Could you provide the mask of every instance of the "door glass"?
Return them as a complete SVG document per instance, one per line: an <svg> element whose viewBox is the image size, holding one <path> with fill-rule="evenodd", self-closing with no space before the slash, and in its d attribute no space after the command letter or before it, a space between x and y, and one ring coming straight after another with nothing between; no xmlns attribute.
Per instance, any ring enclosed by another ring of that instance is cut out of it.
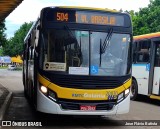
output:
<svg viewBox="0 0 160 129"><path fill-rule="evenodd" d="M143 62L144 63L148 63L149 61L150 47L150 41L146 40L142 41L141 42L140 40L139 45L137 53L137 61L138 63L142 63Z"/></svg>
<svg viewBox="0 0 160 129"><path fill-rule="evenodd" d="M156 44L156 48L155 59L155 65L156 67L160 67L160 44Z"/></svg>

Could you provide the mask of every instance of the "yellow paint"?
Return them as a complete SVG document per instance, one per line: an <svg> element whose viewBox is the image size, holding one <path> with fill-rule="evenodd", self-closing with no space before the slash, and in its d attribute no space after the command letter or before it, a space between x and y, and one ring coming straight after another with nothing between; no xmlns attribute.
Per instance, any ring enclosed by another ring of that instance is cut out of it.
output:
<svg viewBox="0 0 160 129"><path fill-rule="evenodd" d="M125 82L124 86L127 90L131 85L132 83L132 79L129 79L129 80Z"/></svg>
<svg viewBox="0 0 160 129"><path fill-rule="evenodd" d="M116 93L118 94L122 92L126 89L130 87L131 85L131 79L129 80L123 85L117 88L113 89L79 89L69 88L61 87L55 84L50 82L46 79L40 75L38 75L38 81L43 85L54 91L57 94L58 98L70 99L83 100L106 100L109 98L106 96L108 92L112 93ZM75 94L78 96L73 96L73 94ZM95 96L97 97L92 97Z"/></svg>
<svg viewBox="0 0 160 129"><path fill-rule="evenodd" d="M152 95L150 95L150 98L153 99L160 100L160 96Z"/></svg>
<svg viewBox="0 0 160 129"><path fill-rule="evenodd" d="M50 83L51 85L51 82L46 79L39 74L38 75L38 79L39 81L42 85L47 87Z"/></svg>

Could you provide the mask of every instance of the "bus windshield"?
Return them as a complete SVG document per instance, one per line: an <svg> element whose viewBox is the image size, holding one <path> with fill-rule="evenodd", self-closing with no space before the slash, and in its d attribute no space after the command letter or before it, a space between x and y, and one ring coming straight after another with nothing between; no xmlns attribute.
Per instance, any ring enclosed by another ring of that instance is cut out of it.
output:
<svg viewBox="0 0 160 129"><path fill-rule="evenodd" d="M131 66L127 66L129 59L128 61L129 55L128 57L129 52L130 36L129 34L112 33L109 40L105 44L106 36L111 32L102 32L90 31L72 30L64 28L64 29L49 29L45 35L44 33L47 44L46 43L47 50L45 62L51 62L55 63L54 65L56 68L55 64L60 66L61 65L65 66L66 67L62 70L58 69L59 68L53 69L51 67L50 71L62 71L68 74L75 74L79 75L80 74L98 76L120 76L128 74L127 67ZM101 52L103 48L103 45L107 45L105 47L105 51Z"/></svg>

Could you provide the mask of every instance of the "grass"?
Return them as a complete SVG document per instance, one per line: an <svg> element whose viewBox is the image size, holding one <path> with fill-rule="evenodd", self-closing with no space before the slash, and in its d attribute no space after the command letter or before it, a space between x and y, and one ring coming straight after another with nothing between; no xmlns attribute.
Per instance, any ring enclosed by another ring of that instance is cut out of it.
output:
<svg viewBox="0 0 160 129"><path fill-rule="evenodd" d="M2 66L4 67L0 66L0 69L8 69L8 66ZM18 67L14 70L22 70L22 67Z"/></svg>
<svg viewBox="0 0 160 129"><path fill-rule="evenodd" d="M17 67L16 70L22 70L22 67Z"/></svg>
<svg viewBox="0 0 160 129"><path fill-rule="evenodd" d="M2 66L4 67L0 66L0 69L7 69L9 67L7 66Z"/></svg>

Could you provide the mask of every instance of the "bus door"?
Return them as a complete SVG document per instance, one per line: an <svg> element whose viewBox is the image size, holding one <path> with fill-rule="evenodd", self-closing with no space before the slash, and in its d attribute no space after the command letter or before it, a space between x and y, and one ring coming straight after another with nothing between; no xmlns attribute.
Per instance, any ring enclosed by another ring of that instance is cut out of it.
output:
<svg viewBox="0 0 160 129"><path fill-rule="evenodd" d="M140 40L142 41L137 42L136 49L134 54L137 54L133 56L137 58L134 59L134 64L132 66L132 74L134 78L135 76L137 81L138 87L138 94L147 95L148 95L148 86L149 80L148 82L149 78L150 64L150 47L151 43L150 40L146 39L144 40Z"/></svg>
<svg viewBox="0 0 160 129"><path fill-rule="evenodd" d="M152 55L154 55L154 60L153 75L153 81L152 94L156 95L160 95L160 41L158 42L154 42L153 46L154 45L156 45L152 48L155 49L152 51L156 52Z"/></svg>

